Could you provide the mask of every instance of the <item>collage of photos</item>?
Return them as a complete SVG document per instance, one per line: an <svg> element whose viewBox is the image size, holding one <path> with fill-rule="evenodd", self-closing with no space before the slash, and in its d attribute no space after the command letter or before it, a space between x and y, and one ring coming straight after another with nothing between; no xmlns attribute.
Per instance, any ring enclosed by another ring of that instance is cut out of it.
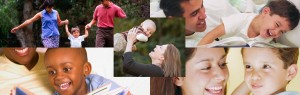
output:
<svg viewBox="0 0 300 95"><path fill-rule="evenodd" d="M300 0L295 0L1 0L0 5L0 59L0 95L300 95L300 58L299 54L300 44L299 38L300 34Z"/></svg>

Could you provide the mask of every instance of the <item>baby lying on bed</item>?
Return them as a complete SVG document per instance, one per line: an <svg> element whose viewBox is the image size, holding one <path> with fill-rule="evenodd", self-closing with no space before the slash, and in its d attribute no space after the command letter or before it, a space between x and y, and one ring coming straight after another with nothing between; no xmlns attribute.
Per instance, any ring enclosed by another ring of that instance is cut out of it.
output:
<svg viewBox="0 0 300 95"><path fill-rule="evenodd" d="M151 37L151 36L156 30L156 25L152 20L148 19L146 20L139 25L141 26L134 27L131 29L129 31L138 31L137 37L136 35L138 41L147 42L149 37ZM127 31L120 33L118 33L114 34L114 51L120 52L125 50L127 42L127 37L128 31ZM133 50L137 49L136 48L134 44L134 48Z"/></svg>
<svg viewBox="0 0 300 95"><path fill-rule="evenodd" d="M269 43L273 38L277 38L284 33L293 29L298 25L300 13L299 12L294 4L288 1L284 0L272 0L268 2L268 4L261 10L260 14L250 13L243 13L237 14L227 17L222 18L222 24L218 26L202 38L202 40L197 44L199 45L203 45L211 43L216 39L218 38L223 39L221 38L236 37L241 37L247 40L256 40Z"/></svg>

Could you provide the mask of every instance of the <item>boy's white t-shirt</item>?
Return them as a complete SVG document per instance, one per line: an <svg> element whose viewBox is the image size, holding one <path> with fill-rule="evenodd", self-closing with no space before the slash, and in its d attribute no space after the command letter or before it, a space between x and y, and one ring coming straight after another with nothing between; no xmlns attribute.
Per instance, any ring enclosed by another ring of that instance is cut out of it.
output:
<svg viewBox="0 0 300 95"><path fill-rule="evenodd" d="M241 37L245 39L246 40L253 40L265 42L269 43L272 39L273 38L263 38L260 36L258 36L254 38L249 38L248 35L248 28L249 28L251 23L253 20L258 14L254 13L241 13L239 14L235 14L227 17L223 17L222 20L223 23L225 28L225 34L219 38L222 39L232 37Z"/></svg>
<svg viewBox="0 0 300 95"><path fill-rule="evenodd" d="M196 47L201 38L203 38L205 34L201 32L195 32L194 34L187 36L185 36L185 47Z"/></svg>
<svg viewBox="0 0 300 95"><path fill-rule="evenodd" d="M44 65L44 55L43 53L39 53L39 59L36 65L30 70L27 69L24 65L20 65L13 62L8 59L4 54L0 55L0 93L3 95L9 95L11 90L16 86L19 86L26 89L35 94L40 95L51 95L54 90L52 86L50 85L48 77L48 74Z"/></svg>
<svg viewBox="0 0 300 95"><path fill-rule="evenodd" d="M71 34L68 38L70 41L71 47L82 47L81 42L84 41L84 37L82 36L78 36L80 37L76 38L72 35Z"/></svg>

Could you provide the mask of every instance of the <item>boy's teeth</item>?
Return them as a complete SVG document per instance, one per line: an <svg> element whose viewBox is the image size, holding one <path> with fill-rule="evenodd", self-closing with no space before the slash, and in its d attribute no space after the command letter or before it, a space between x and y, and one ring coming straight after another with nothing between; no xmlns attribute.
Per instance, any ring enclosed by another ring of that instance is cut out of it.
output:
<svg viewBox="0 0 300 95"><path fill-rule="evenodd" d="M25 48L23 49L15 49L16 52L21 53L25 53L28 49L29 48Z"/></svg>
<svg viewBox="0 0 300 95"><path fill-rule="evenodd" d="M64 83L60 85L60 89L64 90L68 88L69 87L69 83Z"/></svg>
<svg viewBox="0 0 300 95"><path fill-rule="evenodd" d="M268 36L272 36L272 34L268 29L267 34L268 32Z"/></svg>

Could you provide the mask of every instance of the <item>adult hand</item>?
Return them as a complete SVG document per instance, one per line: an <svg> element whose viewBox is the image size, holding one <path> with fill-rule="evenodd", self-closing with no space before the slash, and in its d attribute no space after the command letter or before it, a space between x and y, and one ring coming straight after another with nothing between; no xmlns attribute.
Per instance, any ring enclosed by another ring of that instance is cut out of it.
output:
<svg viewBox="0 0 300 95"><path fill-rule="evenodd" d="M91 26L91 24L87 24L85 27L86 30L90 30Z"/></svg>
<svg viewBox="0 0 300 95"><path fill-rule="evenodd" d="M128 43L132 43L132 44L136 42L137 41L136 36L139 29L137 28L139 27L134 27L128 31L127 39Z"/></svg>
<svg viewBox="0 0 300 95"><path fill-rule="evenodd" d="M14 27L11 31L11 33L16 33L17 30L19 30L18 27Z"/></svg>
<svg viewBox="0 0 300 95"><path fill-rule="evenodd" d="M134 27L128 31L127 38L127 43L126 48L124 53L128 52L132 52L133 46L136 41L137 41L136 37L138 30L138 28L136 27Z"/></svg>
<svg viewBox="0 0 300 95"><path fill-rule="evenodd" d="M65 21L65 25L69 24L69 20L67 18Z"/></svg>

